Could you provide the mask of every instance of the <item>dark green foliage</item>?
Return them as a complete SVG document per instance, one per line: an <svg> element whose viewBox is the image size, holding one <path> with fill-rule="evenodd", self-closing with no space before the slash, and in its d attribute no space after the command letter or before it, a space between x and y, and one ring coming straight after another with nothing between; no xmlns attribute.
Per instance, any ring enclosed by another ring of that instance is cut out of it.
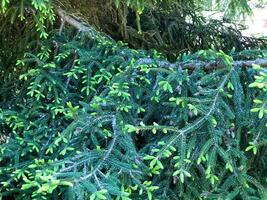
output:
<svg viewBox="0 0 267 200"><path fill-rule="evenodd" d="M37 30L40 34L41 39L42 38L47 38L48 36L45 29L46 29L46 21L49 21L50 23L54 21L54 14L53 10L52 1L48 0L1 0L0 9L0 17L3 17L9 19L13 24L18 18L22 21L26 21L29 16L32 16Z"/></svg>
<svg viewBox="0 0 267 200"><path fill-rule="evenodd" d="M26 51L34 52L34 51L38 50L40 37L45 39L48 35L46 31L48 27L52 26L48 23L52 23L54 19L54 16L52 8L51 1L47 0L1 0L0 3L0 77L1 81L0 88L1 93L0 97L0 101L3 102L8 98L5 94L8 93L16 93L18 89L18 85L14 83L14 79L18 79L18 76L27 69L19 69L15 66L17 59L21 58Z"/></svg>
<svg viewBox="0 0 267 200"><path fill-rule="evenodd" d="M16 23L12 24L9 20L0 17L0 25L1 23L0 32L0 77L1 81L0 88L1 93L0 96L0 101L5 102L9 97L8 95L11 93L15 93L18 89L18 85L14 83L14 79L18 79L19 75L27 70L27 69L20 68L16 67L16 61L24 55L25 51L30 51L38 50L38 40L39 36L33 30L35 25L31 23L26 24L22 23Z"/></svg>
<svg viewBox="0 0 267 200"><path fill-rule="evenodd" d="M182 12L179 10L175 10L170 13L159 12L158 10L154 11L145 11L141 18L142 22L142 34L139 35L133 23L129 20L127 29L128 33L128 38L121 38L128 42L132 47L137 48L141 47L144 49L156 49L165 55L171 60L175 59L180 54L184 52L195 52L201 49L209 49L213 47L217 49L221 49L228 53L234 47L237 51L241 51L250 48L252 49L263 48L267 46L267 41L264 39L259 39L243 36L241 32L242 27L219 20L208 20L193 10L188 9Z"/></svg>
<svg viewBox="0 0 267 200"><path fill-rule="evenodd" d="M81 22L89 23L117 40L120 40L128 43L130 47L138 49L140 48L149 50L154 49L164 54L170 60L174 60L180 53L187 52L194 52L200 49L208 49L213 46L217 49L221 49L228 53L233 47L238 51L250 48L265 48L267 44L266 40L247 37L242 36L240 30L243 27L228 23L228 21L208 20L203 17L201 11L209 9L218 6L228 13L236 13L235 10L242 10L241 14L247 13L249 9L247 4L247 0L226 0L222 2L218 1L184 0L123 0L60 0L56 1L46 0L1 0L0 11L0 32L1 36L0 45L0 65L7 67L14 67L14 63L22 53L30 49L38 47L40 36L46 38L51 22L55 22L59 27L64 20L60 20L54 21L55 16L53 10L57 13L58 6L67 11L67 14L72 15ZM13 68L8 70L12 72Z"/></svg>
<svg viewBox="0 0 267 200"><path fill-rule="evenodd" d="M266 128L267 118L266 109L267 91L266 84L267 70L255 65L253 69L239 66L232 67L233 57L214 50L202 51L192 55L182 55L176 64L170 64L155 51L138 51L127 48L122 42L116 43L100 36L92 37L85 33L74 34L66 32L61 35L56 34L43 44L39 54L26 54L25 59L18 61L17 66L29 70L20 76L19 87L14 94L10 93L5 102L1 102L0 127L1 133L5 134L5 141L0 147L0 191L4 198L29 199L150 199L204 199L266 199ZM231 53L236 60L244 56L266 57L266 51ZM206 71L200 63L204 63L216 60L219 68ZM184 69L181 63L190 63L196 65L194 70Z"/></svg>

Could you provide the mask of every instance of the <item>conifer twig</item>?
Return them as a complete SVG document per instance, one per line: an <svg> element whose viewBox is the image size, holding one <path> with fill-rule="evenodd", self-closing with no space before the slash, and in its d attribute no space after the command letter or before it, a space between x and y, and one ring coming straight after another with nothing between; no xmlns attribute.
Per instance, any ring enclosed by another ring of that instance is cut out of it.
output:
<svg viewBox="0 0 267 200"><path fill-rule="evenodd" d="M205 115L188 126L187 126L182 129L171 138L170 139L162 149L158 153L156 158L158 159L161 157L165 150L166 150L178 140L181 135L187 134L191 132L197 127L207 120L213 113L216 107L218 99L220 95L221 91L220 91L225 85L230 76L233 71L233 68L232 68L229 73L225 76L222 82L218 88L216 89L217 91L212 104L210 108L207 113Z"/></svg>

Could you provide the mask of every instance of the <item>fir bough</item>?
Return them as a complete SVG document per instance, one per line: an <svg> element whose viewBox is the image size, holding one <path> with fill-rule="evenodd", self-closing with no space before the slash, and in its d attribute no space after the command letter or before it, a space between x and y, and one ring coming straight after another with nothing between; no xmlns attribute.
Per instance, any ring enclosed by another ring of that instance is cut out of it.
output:
<svg viewBox="0 0 267 200"><path fill-rule="evenodd" d="M26 54L24 59L18 61L17 66L30 69L25 73L20 75L21 85L16 94L10 94L10 102L1 102L0 118L1 122L0 130L7 140L0 145L0 191L3 198L28 199L205 199L266 199L266 125L267 121L266 70L255 64L253 68L238 66L231 56L216 50L202 51L192 55L182 55L176 63L170 64L155 51L138 51L130 49L120 42L116 43L100 36L93 38L83 32L75 35L65 32L60 35L56 34L45 43L38 55ZM207 70L202 64L215 62L220 67ZM188 63L195 66L193 70L183 67ZM265 52L257 53L266 58ZM232 53L237 57L243 55Z"/></svg>

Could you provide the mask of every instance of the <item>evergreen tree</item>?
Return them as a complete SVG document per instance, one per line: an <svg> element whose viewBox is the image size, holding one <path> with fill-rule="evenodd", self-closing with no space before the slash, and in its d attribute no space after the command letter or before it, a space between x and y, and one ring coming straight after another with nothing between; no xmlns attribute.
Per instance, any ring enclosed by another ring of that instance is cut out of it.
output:
<svg viewBox="0 0 267 200"><path fill-rule="evenodd" d="M173 62L169 62L162 53L154 50L136 50L128 47L125 43L116 41L61 10L57 10L57 14L65 21L59 29L54 29L46 35L49 29L45 29L46 20L54 20L51 1L33 0L21 5L35 10L34 24L37 24L37 34L40 38L35 41L38 46L21 50L15 57L24 54L13 67L14 60L7 64L2 60L1 77L5 78L1 84L0 105L0 199L120 199L124 200L137 199L266 199L267 179L266 175L267 111L267 51L263 49L248 49L238 52L231 48L228 53L212 48L191 53L181 53ZM145 9L158 9L162 6L162 12L171 12L174 5L185 5L184 1L136 1L120 1L112 2L118 9L123 3L138 14L133 17L138 20L138 16ZM7 10L17 8L25 1L2 1L2 8L7 18L2 16L4 20L9 20ZM196 2L190 1L190 6L197 6ZM25 27L32 27L31 23Z"/></svg>

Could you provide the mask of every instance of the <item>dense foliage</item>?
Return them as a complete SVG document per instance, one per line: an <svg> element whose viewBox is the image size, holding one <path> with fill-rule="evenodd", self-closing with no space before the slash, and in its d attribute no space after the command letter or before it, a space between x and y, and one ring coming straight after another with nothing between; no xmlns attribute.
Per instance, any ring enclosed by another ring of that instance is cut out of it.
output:
<svg viewBox="0 0 267 200"><path fill-rule="evenodd" d="M210 49L212 45L227 52L234 46L238 51L248 48L257 48L266 46L266 41L258 39L242 36L240 31L243 27L229 23L229 19L227 12L231 16L233 12L243 8L243 12L234 12L237 13L243 13L250 10L246 0L244 1L229 0L225 1L212 1L215 3L197 0L199 1L192 0L188 1L174 0L157 1L153 0L127 1L120 0L114 1L108 1L104 0L100 1L92 0L88 1L82 0L78 2L69 0L62 0L66 6L65 10L77 17L82 21L88 22L117 40L121 40L128 43L133 48L152 49L156 49L172 60L177 57L180 53L189 51L194 52L200 49ZM202 11L217 6L225 8L226 17L224 21L214 20L208 20L202 16ZM78 8L79 12L76 15ZM113 5L115 1L115 8Z"/></svg>
<svg viewBox="0 0 267 200"><path fill-rule="evenodd" d="M242 36L240 30L244 27L231 24L227 21L207 20L201 15L201 11L216 8L223 8L226 14L231 16L235 13L243 14L248 13L250 9L246 0L207 1L195 0L184 1L178 0L126 0L61 0L57 1L43 0L19 0L15 1L3 0L0 5L0 30L1 36L0 57L0 65L10 66L26 51L32 50L38 46L39 41L38 37L46 38L52 22L56 22L57 27L64 24L64 20L60 20L54 21L58 8L61 7L81 22L89 23L117 40L121 40L128 43L132 48L155 49L165 54L168 58L173 60L182 52L194 52L200 49L208 49L213 46L226 52L234 47L239 51L249 48L262 48L267 46L265 40L246 37Z"/></svg>
<svg viewBox="0 0 267 200"><path fill-rule="evenodd" d="M45 23L48 19L49 22L53 22L54 18L54 14L53 10L52 1L48 0L26 0L28 1L22 0L17 1L9 0L1 0L1 11L0 13L5 17L10 18L12 23L18 18L22 21L27 19L26 17L30 15L34 15L33 16L37 30L38 31L40 32L40 36L46 38L47 38L48 34L47 34L45 29L46 29Z"/></svg>
<svg viewBox="0 0 267 200"><path fill-rule="evenodd" d="M69 15L71 20L64 19L55 21L55 13L68 2L76 8L86 8L86 1L77 1L22 0L18 1L1 0L0 27L0 79L0 199L86 199L95 200L114 199L118 200L143 199L228 199L267 199L267 146L267 69L267 50L255 48L266 47L266 40L242 37L238 30L219 21L207 21L194 10L214 7L214 1L220 9L225 8L226 16L231 16L235 9L250 12L246 0L209 1L129 0L105 1L100 7L108 13L113 13L119 26L104 30L107 34L119 29L123 41L131 41L130 47L142 47L149 50L137 50L129 48L127 44L118 42L88 26L83 24L84 19ZM51 22L56 22L57 30L50 26ZM79 31L67 27L68 22ZM150 48L156 47L161 53ZM167 61L165 54L172 62ZM101 19L100 15L93 19ZM196 51L200 48L209 49ZM197 53L186 53L192 51Z"/></svg>
<svg viewBox="0 0 267 200"><path fill-rule="evenodd" d="M1 145L1 166L0 170L1 192L4 198L29 199L158 199L232 199L238 198L247 199L266 199L266 125L267 121L266 96L266 70L256 65L252 68L243 67L242 62L233 61L231 56L214 50L204 51L191 55L183 55L176 63L170 64L155 52L136 51L102 37L93 38L88 34L81 33L75 36L69 33L53 36L43 46L39 55L27 54L25 58L17 63L22 68L31 67L28 71L20 76L20 88L15 95L10 94L9 100L1 103L1 132L6 134L6 142ZM266 57L266 51L233 53L235 60L250 54L247 58ZM206 68L207 62L217 62L218 70ZM194 70L189 66L195 66Z"/></svg>

